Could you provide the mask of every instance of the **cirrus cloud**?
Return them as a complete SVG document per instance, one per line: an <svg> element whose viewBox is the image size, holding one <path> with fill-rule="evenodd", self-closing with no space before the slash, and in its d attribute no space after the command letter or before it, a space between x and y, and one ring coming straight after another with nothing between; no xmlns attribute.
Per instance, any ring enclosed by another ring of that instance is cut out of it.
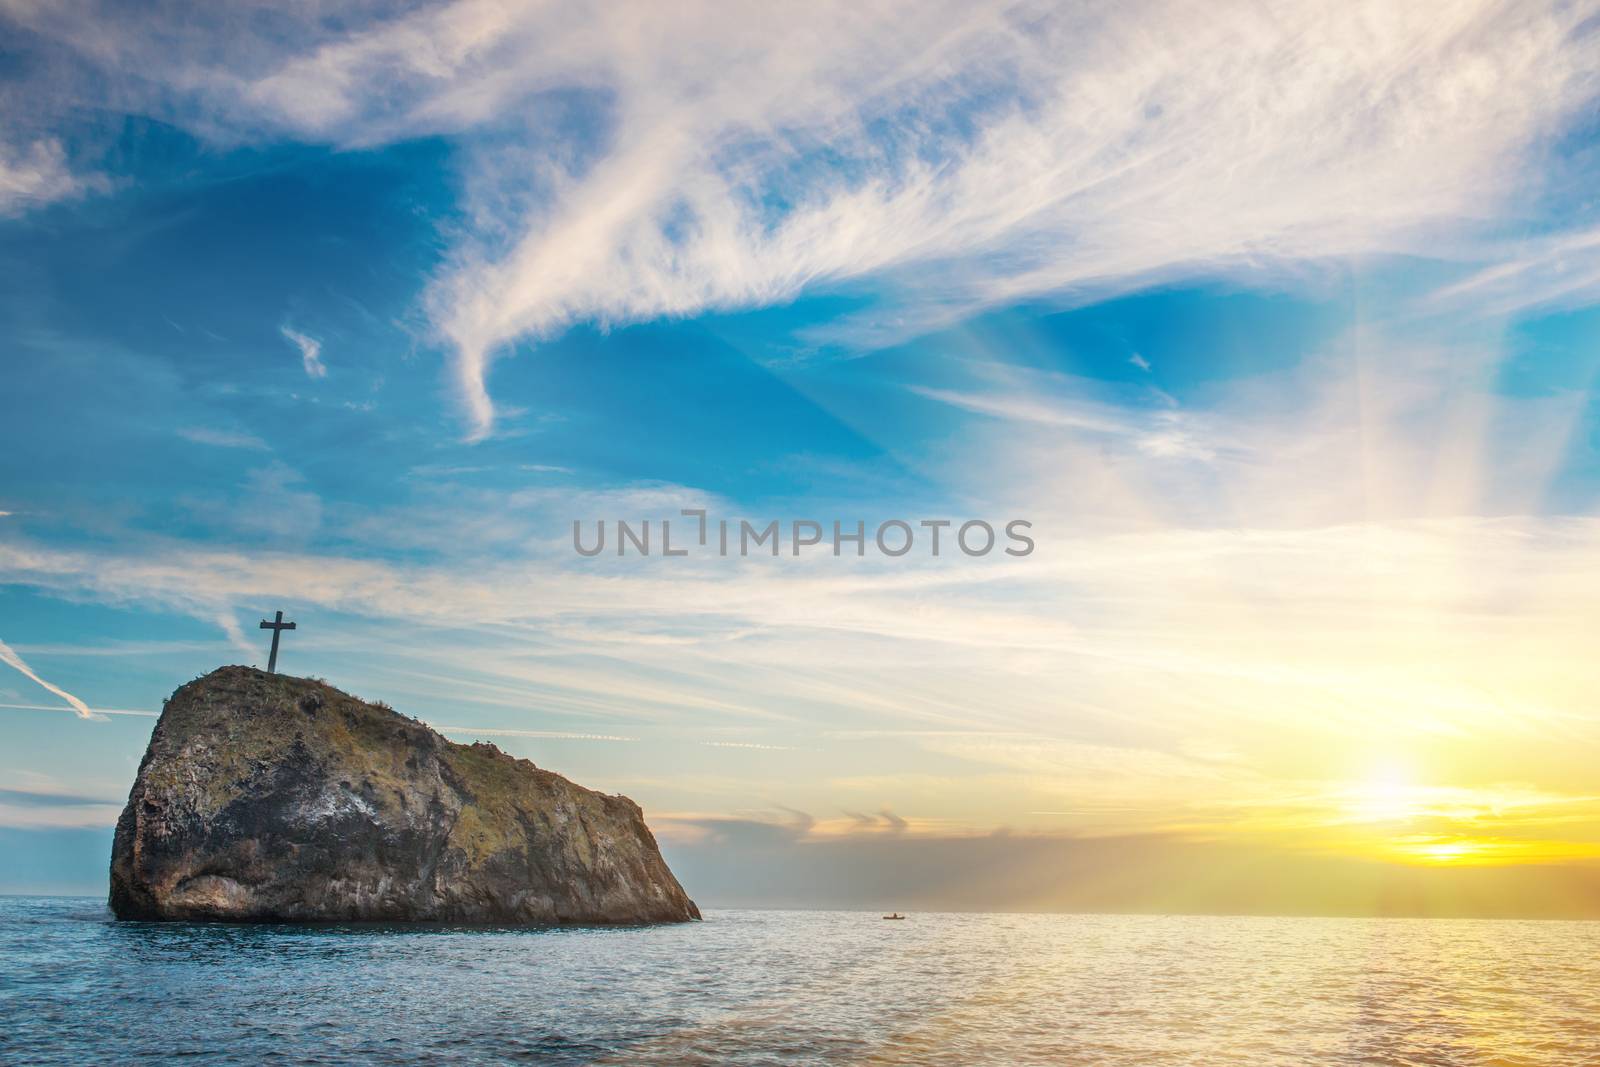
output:
<svg viewBox="0 0 1600 1067"><path fill-rule="evenodd" d="M1196 274L1288 280L1331 258L1399 253L1493 261L1495 230L1526 219L1562 162L1549 148L1594 99L1600 40L1573 5L1476 0L1444 6L1249 0L1208 5L901 2L593 4L450 0L394 10L355 2L302 13L262 4L254 20L193 12L132 22L93 0L15 7L10 17L114 86L114 96L225 142L295 138L355 148L443 133L458 147L466 202L425 303L453 362L452 380L473 438L494 429L489 368L519 343L552 337L576 322L611 324L784 302L808 291L856 287L875 299L864 311L810 330L803 343L871 347L954 321L990 305L1040 297L1071 301ZM323 374L314 340L286 329L313 377Z"/></svg>

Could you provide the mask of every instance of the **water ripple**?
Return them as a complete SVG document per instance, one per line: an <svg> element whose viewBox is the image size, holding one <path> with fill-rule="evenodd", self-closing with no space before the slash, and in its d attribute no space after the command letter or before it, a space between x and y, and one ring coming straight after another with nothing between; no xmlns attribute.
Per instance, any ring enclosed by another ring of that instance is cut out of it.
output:
<svg viewBox="0 0 1600 1067"><path fill-rule="evenodd" d="M728 1064L1111 1064L1600 1065L1600 923L1480 921L916 914L900 924L859 913L722 911L697 925L635 929L502 930L122 924L80 899L0 898L0 1061L40 1064L144 1061L350 1063Z"/></svg>

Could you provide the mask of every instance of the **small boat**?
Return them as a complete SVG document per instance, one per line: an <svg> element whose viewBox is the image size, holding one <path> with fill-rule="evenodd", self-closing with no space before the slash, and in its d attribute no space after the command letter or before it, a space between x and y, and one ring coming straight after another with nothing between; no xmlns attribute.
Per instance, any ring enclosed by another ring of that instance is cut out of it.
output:
<svg viewBox="0 0 1600 1067"><path fill-rule="evenodd" d="M893 914L881 916L885 920L903 920L907 917L898 913L893 913Z"/></svg>

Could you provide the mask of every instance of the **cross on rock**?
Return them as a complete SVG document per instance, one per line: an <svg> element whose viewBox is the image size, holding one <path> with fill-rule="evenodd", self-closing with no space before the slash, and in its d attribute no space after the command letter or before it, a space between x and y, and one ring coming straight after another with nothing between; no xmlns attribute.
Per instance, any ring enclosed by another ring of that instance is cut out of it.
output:
<svg viewBox="0 0 1600 1067"><path fill-rule="evenodd" d="M275 673L280 636L283 630L292 630L296 628L296 623L283 621L283 613L280 609L276 613L274 621L261 620L260 629L269 629L273 631L269 660L268 673Z"/></svg>

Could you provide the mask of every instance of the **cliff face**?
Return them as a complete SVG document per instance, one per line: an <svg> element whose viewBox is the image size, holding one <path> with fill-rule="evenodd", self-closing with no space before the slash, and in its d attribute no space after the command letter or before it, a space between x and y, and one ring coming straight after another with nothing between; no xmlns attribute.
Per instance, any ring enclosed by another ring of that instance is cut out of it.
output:
<svg viewBox="0 0 1600 1067"><path fill-rule="evenodd" d="M178 689L161 714L115 833L109 902L118 918L244 921L400 921L514 924L666 922L699 919L699 912L664 863L639 807L626 797L602 795L484 744L456 745L421 723L316 682L227 666Z"/></svg>

